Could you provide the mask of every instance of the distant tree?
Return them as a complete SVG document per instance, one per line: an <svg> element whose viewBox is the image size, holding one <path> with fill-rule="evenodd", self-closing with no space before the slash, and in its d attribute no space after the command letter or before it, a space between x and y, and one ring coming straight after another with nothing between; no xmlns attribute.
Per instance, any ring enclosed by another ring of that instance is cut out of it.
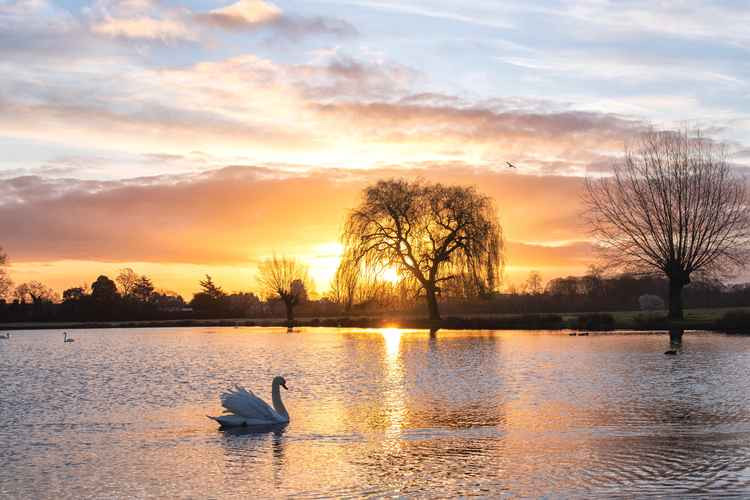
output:
<svg viewBox="0 0 750 500"><path fill-rule="evenodd" d="M474 295L488 294L497 287L502 266L503 241L496 211L490 199L477 193L474 188L398 180L384 180L365 188L360 205L351 212L346 221L342 239L346 248L345 254L368 268L380 269L395 267L403 280L414 283L418 293L424 294L431 320L440 319L437 297L448 281L463 280L462 290L469 284Z"/></svg>
<svg viewBox="0 0 750 500"><path fill-rule="evenodd" d="M141 278L130 268L124 268L120 270L118 276L114 279L119 287L119 290L122 296L128 296L132 294L137 282Z"/></svg>
<svg viewBox="0 0 750 500"><path fill-rule="evenodd" d="M275 256L262 262L259 267L258 274L258 281L262 294L269 298L276 298L282 301L285 305L287 321L290 325L294 319L294 307L307 300L307 291L310 286L307 266L292 258L286 257L279 257Z"/></svg>
<svg viewBox="0 0 750 500"><path fill-rule="evenodd" d="M111 280L111 279L104 275L100 275L95 282L92 283L91 288L92 292L91 293L92 300L99 305L111 305L117 302L120 297L115 282Z"/></svg>
<svg viewBox="0 0 750 500"><path fill-rule="evenodd" d="M195 294L190 304L194 311L199 315L215 317L220 317L229 313L229 305L226 299L227 295L219 286L214 283L210 275L206 275L205 279L200 281L201 291Z"/></svg>
<svg viewBox="0 0 750 500"><path fill-rule="evenodd" d="M210 275L206 275L206 279L199 282L202 289L202 293L206 294L213 299L218 300L224 297L226 294L220 286L215 285Z"/></svg>
<svg viewBox="0 0 750 500"><path fill-rule="evenodd" d="M154 292L152 296L152 302L157 310L163 311L178 312L185 308L186 304L182 296L172 291L162 289Z"/></svg>
<svg viewBox="0 0 750 500"><path fill-rule="evenodd" d="M532 295L536 295L541 294L544 290L544 288L541 274L538 271L532 270L529 274L527 279L525 283L525 288L527 292Z"/></svg>
<svg viewBox="0 0 750 500"><path fill-rule="evenodd" d="M601 267L594 265L590 265L588 269L587 274L583 276L581 285L584 294L593 297L602 293L604 288L604 271Z"/></svg>
<svg viewBox="0 0 750 500"><path fill-rule="evenodd" d="M345 311L350 311L354 303L359 281L359 268L358 263L354 259L342 258L330 285L330 299L335 303L343 307Z"/></svg>
<svg viewBox="0 0 750 500"><path fill-rule="evenodd" d="M262 311L263 306L261 301L254 293L241 292L233 293L227 297L228 304L233 316L246 317L253 317L259 315Z"/></svg>
<svg viewBox="0 0 750 500"><path fill-rule="evenodd" d="M12 288L13 284L5 268L7 264L7 255L3 251L2 247L0 247L0 300L8 297L9 293Z"/></svg>
<svg viewBox="0 0 750 500"><path fill-rule="evenodd" d="M67 289L63 292L62 299L64 302L75 301L79 301L83 299L86 294L86 290L82 287L74 287Z"/></svg>
<svg viewBox="0 0 750 500"><path fill-rule="evenodd" d="M132 287L130 294L134 297L135 300L142 303L146 303L150 301L154 293L154 287L150 279L146 276L142 274L136 281Z"/></svg>
<svg viewBox="0 0 750 500"><path fill-rule="evenodd" d="M37 304L43 302L52 302L57 299L56 292L39 281L31 281L17 285L15 292L15 297L22 303L30 303Z"/></svg>
<svg viewBox="0 0 750 500"><path fill-rule="evenodd" d="M546 290L548 294L556 296L562 296L571 297L582 294L581 286L581 280L574 276L569 276L567 277L562 277L553 279L548 282Z"/></svg>
<svg viewBox="0 0 750 500"><path fill-rule="evenodd" d="M724 149L698 133L682 132L652 132L642 135L637 151L626 151L624 162L614 165L612 176L597 180L587 179L585 197L590 226L611 263L622 268L663 274L669 281L669 317L674 320L683 318L682 292L694 273L725 273L744 265L748 254L750 215L744 179L738 176L726 160Z"/></svg>

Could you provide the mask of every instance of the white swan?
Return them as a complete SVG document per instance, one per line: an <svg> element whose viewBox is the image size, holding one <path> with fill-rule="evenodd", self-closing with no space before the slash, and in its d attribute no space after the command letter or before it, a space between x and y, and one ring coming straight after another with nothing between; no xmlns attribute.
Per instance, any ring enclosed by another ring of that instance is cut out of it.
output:
<svg viewBox="0 0 750 500"><path fill-rule="evenodd" d="M64 342L74 342L74 340L73 338L69 338L67 332L64 332Z"/></svg>
<svg viewBox="0 0 750 500"><path fill-rule="evenodd" d="M238 386L223 393L220 398L226 414L216 417L208 416L224 427L251 426L265 426L289 423L289 415L281 399L280 387L287 389L285 378L278 376L272 380L272 400L273 408L252 392Z"/></svg>

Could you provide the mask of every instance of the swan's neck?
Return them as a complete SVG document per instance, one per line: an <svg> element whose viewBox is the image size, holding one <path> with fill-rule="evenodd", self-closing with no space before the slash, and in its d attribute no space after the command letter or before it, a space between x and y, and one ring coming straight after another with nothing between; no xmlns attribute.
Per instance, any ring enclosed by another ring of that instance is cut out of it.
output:
<svg viewBox="0 0 750 500"><path fill-rule="evenodd" d="M280 393L280 385L276 383L272 383L272 401L275 411L284 417L288 418L288 413L282 401Z"/></svg>

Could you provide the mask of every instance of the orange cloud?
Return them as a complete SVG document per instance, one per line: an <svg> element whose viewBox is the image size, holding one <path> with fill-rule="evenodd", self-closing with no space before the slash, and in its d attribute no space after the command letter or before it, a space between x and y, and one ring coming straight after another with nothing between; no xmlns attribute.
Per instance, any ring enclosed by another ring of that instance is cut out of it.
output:
<svg viewBox="0 0 750 500"><path fill-rule="evenodd" d="M191 275L200 275L200 267L253 270L259 260L275 252L298 256L310 262L319 290L325 290L336 263L336 245L346 213L357 204L363 187L378 178L394 176L420 177L442 182L475 185L495 200L508 244L508 264L517 268L546 267L562 270L562 274L584 269L595 257L579 223L581 179L567 176L530 176L476 169L461 163L424 165L422 169L328 170L274 176L270 170L251 167L229 167L198 174L104 182L51 181L32 176L7 180L0 189L0 196L7 201L0 206L0 231L6 235L2 243L15 263L61 261L101 261L112 267L118 263L146 262L176 266L192 266ZM174 280L161 284L169 289L181 287ZM70 282L76 283L75 266L71 266Z"/></svg>

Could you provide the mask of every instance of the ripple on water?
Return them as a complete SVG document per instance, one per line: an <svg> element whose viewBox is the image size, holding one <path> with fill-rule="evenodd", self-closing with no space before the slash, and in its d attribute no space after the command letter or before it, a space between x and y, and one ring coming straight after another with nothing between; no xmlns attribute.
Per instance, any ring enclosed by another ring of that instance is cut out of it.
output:
<svg viewBox="0 0 750 500"><path fill-rule="evenodd" d="M547 332L441 332L435 340L422 331L307 329L288 335L281 329L245 328L167 328L161 329L76 331L76 344L63 345L60 331L19 332L0 347L0 497L161 497L336 496L439 495L521 496L750 495L750 347L745 338L706 333L687 333L680 356L664 358L667 335L613 334L581 338ZM293 420L286 428L268 433L221 432L204 415L219 413L218 394L228 386L241 382L267 399L272 376L285 374L291 390L283 394Z"/></svg>

